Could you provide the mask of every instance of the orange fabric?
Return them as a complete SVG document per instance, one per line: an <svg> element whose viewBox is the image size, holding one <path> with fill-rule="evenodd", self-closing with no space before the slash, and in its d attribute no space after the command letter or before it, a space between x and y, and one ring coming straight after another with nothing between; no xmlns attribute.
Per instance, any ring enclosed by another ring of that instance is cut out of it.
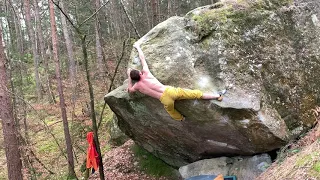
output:
<svg viewBox="0 0 320 180"><path fill-rule="evenodd" d="M220 174L213 180L224 180L224 178L222 174Z"/></svg>
<svg viewBox="0 0 320 180"><path fill-rule="evenodd" d="M89 144L88 148L87 149L87 157L86 166L87 168L91 168L93 167L95 171L97 170L99 166L98 153L97 153L93 139L94 139L93 136L93 132L88 132L87 135L87 140Z"/></svg>

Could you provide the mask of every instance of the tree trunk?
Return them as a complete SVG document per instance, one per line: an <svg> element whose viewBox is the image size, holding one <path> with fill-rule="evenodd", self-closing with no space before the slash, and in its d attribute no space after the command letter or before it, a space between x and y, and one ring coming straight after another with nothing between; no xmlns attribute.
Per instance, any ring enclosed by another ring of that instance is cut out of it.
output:
<svg viewBox="0 0 320 180"><path fill-rule="evenodd" d="M37 36L39 40L40 51L41 55L41 60L42 62L46 59L44 58L45 56L45 47L44 43L43 34L41 26L41 20L39 12L38 0L33 0L35 13L35 17L37 33L38 36Z"/></svg>
<svg viewBox="0 0 320 180"><path fill-rule="evenodd" d="M98 154L99 154L99 169L100 179L102 180L106 179L104 177L104 171L102 158L101 153L99 140L98 135L98 131L96 117L94 102L94 96L93 89L90 78L90 75L88 63L88 55L87 50L86 35L83 35L80 29L80 27L76 27L70 19L70 18L67 17L69 22L70 22L75 29L77 33L81 40L81 43L83 55L83 60L85 68L86 76L89 90L90 98L91 117L92 119L92 128L94 132L94 138ZM97 10L94 14L81 23L79 24L81 25L94 16L98 11ZM53 4L52 1L49 0L51 4L50 3L50 8ZM59 8L62 12L62 10L59 5L56 4ZM106 4L108 1L105 3ZM54 13L49 13L52 14ZM54 21L54 16L53 19Z"/></svg>
<svg viewBox="0 0 320 180"><path fill-rule="evenodd" d="M69 65L69 74L70 74L69 78L71 82L73 85L74 87L76 84L76 65L74 57L73 47L73 43L71 40L70 35L67 24L66 19L62 12L61 13L61 19L63 31L64 36L67 50L70 67ZM66 14L67 12L64 6L64 2L60 1L61 7Z"/></svg>
<svg viewBox="0 0 320 180"><path fill-rule="evenodd" d="M36 87L37 96L38 100L42 99L42 95L40 79L38 70L39 62L39 56L37 52L35 35L33 27L31 23L30 3L30 1L29 0L25 0L24 2L26 19L27 28L29 31L29 36L31 43L32 50L34 62L35 71L35 75Z"/></svg>
<svg viewBox="0 0 320 180"><path fill-rule="evenodd" d="M45 54L45 58L46 60L44 64L45 64L45 68L47 72L46 73L46 77L47 85L49 86L47 86L50 96L50 102L56 104L56 100L55 95L52 89L52 80L48 77L50 76L49 71L49 67L48 65L50 61L51 63L52 58L51 47L48 43L48 47Z"/></svg>
<svg viewBox="0 0 320 180"><path fill-rule="evenodd" d="M171 0L168 0L167 9L167 18L171 17L172 16L171 12L172 14L172 7Z"/></svg>
<svg viewBox="0 0 320 180"><path fill-rule="evenodd" d="M98 130L95 112L94 101L93 87L92 87L89 69L88 66L88 57L86 43L86 39L85 41L86 36L83 36L82 39L82 49L84 57L84 61L86 73L87 81L89 90L90 98L91 117L92 119L92 127L94 134L94 138L98 154L99 154L99 169L100 179L103 180L104 180L104 171L102 158L101 154L100 145L98 134Z"/></svg>
<svg viewBox="0 0 320 180"><path fill-rule="evenodd" d="M22 180L22 163L20 157L19 142L16 134L16 128L11 107L11 103L7 85L8 83L6 72L5 61L4 50L2 42L2 30L0 26L0 117L2 125L5 149L7 162L8 174L8 179L17 180Z"/></svg>
<svg viewBox="0 0 320 180"><path fill-rule="evenodd" d="M17 41L16 31L16 27L14 25L14 13L12 13L12 8L10 8L10 3L7 1L6 0L5 8L7 16L6 17L7 22L9 31L10 39L10 44L8 44L8 48L9 64L10 65L9 70L10 68L9 75L9 79L10 81L12 94L16 94L16 91L15 86L13 80L14 78L12 77L14 73L15 68L17 63L16 63L11 59L16 59L18 53L17 52L17 48L15 44L15 41ZM12 96L13 114L13 116L17 126L17 129L19 129L19 122L17 116L17 100L15 96Z"/></svg>
<svg viewBox="0 0 320 180"><path fill-rule="evenodd" d="M17 47L21 47L19 48L19 52L24 52L24 40L23 36L24 37L21 24L20 19L15 19L15 25L17 32L18 33L20 34L16 36L21 38L18 38L17 40ZM17 18L19 16L18 13L13 17ZM17 12L16 9L15 12ZM22 56L19 57L22 58ZM21 53L20 55L22 55Z"/></svg>
<svg viewBox="0 0 320 180"><path fill-rule="evenodd" d="M101 42L100 27L99 17L98 14L96 14L95 19L95 28L96 46L96 57L97 61L96 66L97 64L97 69L99 70L98 75L98 77L102 77L103 78L105 74L105 69L103 63L103 58ZM100 6L100 0L94 0L95 10L97 11Z"/></svg>
<svg viewBox="0 0 320 180"><path fill-rule="evenodd" d="M158 18L157 7L157 0L153 0L151 1L152 13L152 27L156 26L158 22Z"/></svg>
<svg viewBox="0 0 320 180"><path fill-rule="evenodd" d="M175 15L179 15L178 10L178 2L180 1L174 0L173 1L173 3L172 8L174 12Z"/></svg>
<svg viewBox="0 0 320 180"><path fill-rule="evenodd" d="M145 4L144 10L145 8L145 16L147 20L148 28L149 29L153 28L152 27L152 23L150 22L149 13L148 9L149 10L148 4L150 3L145 3L144 6Z"/></svg>
<svg viewBox="0 0 320 180"><path fill-rule="evenodd" d="M61 76L60 64L58 56L58 47L57 42L58 44L56 29L56 25L54 11L54 6L52 0L47 0L49 1L50 17L51 26L53 51L53 58L55 62L56 70L56 75L58 87L59 96L60 100L60 106L61 110L64 129L64 132L67 150L68 164L68 168L69 172L68 177L71 178L76 178L76 175L74 169L74 165L73 152L71 139L69 131L67 116L64 97Z"/></svg>
<svg viewBox="0 0 320 180"><path fill-rule="evenodd" d="M16 10L14 5L11 0L6 1L10 4L11 8L14 26L15 31L15 35L11 35L14 39L12 38L13 41L16 41L16 44L12 43L12 45L17 47L12 51L16 54L15 56L18 61L16 61L15 69L16 69L15 75L17 76L16 79L17 89L14 93L14 97L18 97L20 98L16 98L16 110L17 115L16 119L17 131L24 132L25 139L29 142L29 138L27 125L26 104L24 100L23 83L23 77L25 73L25 67L24 67L22 62L23 62L22 58L24 54L23 39L25 38L23 37L21 28L20 21L17 17L19 17L19 15ZM32 176L31 179L36 179L35 174L36 174L33 167L33 162L25 150L27 148L21 148L21 154L23 162L24 167L28 169ZM23 120L23 128L20 128L20 121ZM19 136L18 137L20 144L22 141L23 137ZM20 145L24 146L23 144Z"/></svg>
<svg viewBox="0 0 320 180"><path fill-rule="evenodd" d="M138 31L132 20L131 16L129 15L124 4L122 0L120 0L121 5L126 15L126 16L128 19L130 23L134 29L136 34L138 37L139 38L141 38L141 36Z"/></svg>
<svg viewBox="0 0 320 180"><path fill-rule="evenodd" d="M162 18L161 11L161 1L159 0L157 0L157 18L158 16L157 20L158 18L158 23L161 22L162 22L163 16Z"/></svg>
<svg viewBox="0 0 320 180"><path fill-rule="evenodd" d="M75 107L77 96L76 87L77 83L76 76L77 74L76 69L76 65L74 57L73 46L73 44L71 40L70 35L67 24L66 19L66 18L62 12L60 10L60 14L62 23L63 32L65 40L68 55L69 63L69 82L71 83L72 95L71 99L72 105L72 111L71 115L72 115L71 119L73 120L75 115ZM62 0L61 3L61 7L65 13L67 13L64 6L64 2Z"/></svg>
<svg viewBox="0 0 320 180"><path fill-rule="evenodd" d="M113 24L114 30L113 30L116 41L117 40L119 39L121 30L120 25L120 17L119 13L120 14L118 10L117 9L116 3L112 3L110 8L112 9L110 9L111 15L111 23Z"/></svg>
<svg viewBox="0 0 320 180"><path fill-rule="evenodd" d="M51 81L47 80L49 79L49 68L48 63L49 65L49 59L46 59L45 46L41 24L41 19L39 11L38 0L33 0L35 12L35 16L37 33L39 41L40 50L41 56L41 61L44 65L45 70L46 86L48 93L49 98L54 100L52 101L55 102L54 94L52 93L51 88Z"/></svg>

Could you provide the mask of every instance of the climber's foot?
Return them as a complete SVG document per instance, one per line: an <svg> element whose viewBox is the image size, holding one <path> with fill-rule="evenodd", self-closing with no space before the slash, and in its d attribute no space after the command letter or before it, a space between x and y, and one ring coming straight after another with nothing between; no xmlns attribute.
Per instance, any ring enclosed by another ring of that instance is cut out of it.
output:
<svg viewBox="0 0 320 180"><path fill-rule="evenodd" d="M219 92L217 93L221 96L227 93L227 89L225 89Z"/></svg>

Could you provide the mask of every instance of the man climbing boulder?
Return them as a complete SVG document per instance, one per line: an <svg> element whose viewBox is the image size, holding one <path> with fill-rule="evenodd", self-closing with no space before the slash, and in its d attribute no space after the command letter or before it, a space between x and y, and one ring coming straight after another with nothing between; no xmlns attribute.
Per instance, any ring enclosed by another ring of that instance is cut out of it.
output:
<svg viewBox="0 0 320 180"><path fill-rule="evenodd" d="M142 66L142 70L141 71L129 68L127 71L128 79L129 77L128 86L128 92L132 93L133 92L138 91L142 93L152 97L160 100L166 110L172 118L176 120L180 120L180 121L186 118L174 108L174 104L175 100L188 99L215 99L221 101L223 98L221 94L205 93L199 90L192 90L172 87L170 86L164 85L157 80L150 71L146 62L145 57L139 43L135 43L134 46L137 49ZM134 86L132 83L133 80Z"/></svg>

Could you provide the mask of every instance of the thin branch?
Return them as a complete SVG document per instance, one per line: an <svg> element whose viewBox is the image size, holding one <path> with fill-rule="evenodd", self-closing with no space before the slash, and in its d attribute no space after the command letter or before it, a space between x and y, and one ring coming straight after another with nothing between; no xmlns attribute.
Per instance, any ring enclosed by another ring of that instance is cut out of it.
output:
<svg viewBox="0 0 320 180"><path fill-rule="evenodd" d="M31 149L30 152L31 154L39 164L51 174L56 174L53 172L44 165L41 161L35 154Z"/></svg>
<svg viewBox="0 0 320 180"><path fill-rule="evenodd" d="M55 173L46 167L44 163L42 163L42 162L36 155L33 150L29 148L25 148L26 150L27 151L31 153L31 154L39 164L51 174L55 174ZM25 138L19 133L21 132L18 132L18 135L24 146L28 147L29 145Z"/></svg>
<svg viewBox="0 0 320 180"><path fill-rule="evenodd" d="M28 102L19 96L18 96L12 92L4 86L1 83L0 86L1 86L5 87L3 89L10 93L12 95L23 101L25 104L30 106L34 111L37 115L39 117L40 121L42 121L45 127L45 128L50 135L52 136L58 147L61 152L62 154L63 152L64 157L67 159L66 155L64 154L64 150L63 150L54 134L50 131L49 132L49 128L47 124L42 118L43 117L39 115L41 114L38 114L37 110Z"/></svg>
<svg viewBox="0 0 320 180"><path fill-rule="evenodd" d="M106 102L105 101L103 108L101 112L100 117L97 128L98 130L101 124L104 111L106 106Z"/></svg>
<svg viewBox="0 0 320 180"><path fill-rule="evenodd" d="M126 9L124 5L122 0L120 0L122 7L130 23L133 27L135 31L135 32L140 39L141 37L138 31L133 22Z"/></svg>
<svg viewBox="0 0 320 180"><path fill-rule="evenodd" d="M86 19L81 23L79 24L79 28L80 27L94 16L99 12L102 7L104 7L108 2L109 4L109 0L103 4L99 9L97 9L95 13L94 13Z"/></svg>
<svg viewBox="0 0 320 180"><path fill-rule="evenodd" d="M115 76L116 76L119 66L123 58L125 53L123 52L125 52L126 42L128 40L124 40L126 41L123 41L123 46L121 56L118 62L114 72L113 76L111 80L110 86L108 92L108 94L111 90L113 85L114 79L115 81Z"/></svg>
<svg viewBox="0 0 320 180"><path fill-rule="evenodd" d="M72 26L77 32L80 36L81 33L78 27L76 27L74 23L73 23L69 17L59 5L58 3L54 2L54 0L51 0L55 5L64 15Z"/></svg>
<svg viewBox="0 0 320 180"><path fill-rule="evenodd" d="M8 1L14 13L14 17L15 15L18 20L19 18L16 12L15 8L12 3L11 0Z"/></svg>

